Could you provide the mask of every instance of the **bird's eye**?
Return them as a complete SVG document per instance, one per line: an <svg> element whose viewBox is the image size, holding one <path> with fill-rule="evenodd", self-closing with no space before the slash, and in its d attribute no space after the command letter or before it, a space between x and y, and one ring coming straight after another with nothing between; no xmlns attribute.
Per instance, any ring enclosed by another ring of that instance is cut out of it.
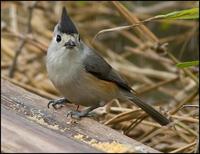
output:
<svg viewBox="0 0 200 154"><path fill-rule="evenodd" d="M56 40L58 42L62 41L61 40L61 36L59 35L57 35Z"/></svg>

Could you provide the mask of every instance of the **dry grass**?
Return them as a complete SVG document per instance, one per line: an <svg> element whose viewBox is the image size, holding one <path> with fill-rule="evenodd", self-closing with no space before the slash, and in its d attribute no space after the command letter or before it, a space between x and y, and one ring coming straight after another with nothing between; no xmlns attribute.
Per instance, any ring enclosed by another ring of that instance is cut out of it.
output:
<svg viewBox="0 0 200 154"><path fill-rule="evenodd" d="M114 100L104 107L95 110L99 116L97 120L143 143L163 152L177 153L178 152L193 152L197 151L198 129L199 122L198 115L198 106L199 101L198 88L199 80L197 76L197 72L193 69L178 69L175 64L181 60L172 54L174 49L169 47L173 44L175 46L179 44L182 49L175 51L184 53L187 43L196 36L199 25L197 21L155 21L154 30L161 24L166 23L184 28L184 31L176 35L172 33L163 37L157 37L153 31L145 25L141 25L128 30L114 32L110 32L102 34L92 42L95 35L102 29L111 28L118 26L138 23L142 19L152 16L152 10L147 6L140 6L131 11L120 2L2 2L1 9L2 16L1 19L1 67L2 77L30 91L47 98L56 98L60 95L48 79L45 67L45 58L47 49L52 36L53 27L60 17L60 11L63 5L67 6L68 12L75 22L80 32L82 38L86 43L99 51L113 67L126 77L132 86L143 99L152 104L159 110L173 121L169 126L163 127L156 123L141 110L125 102L120 103L116 100ZM153 12L159 14L160 7L167 11L171 8L190 8L194 6L194 2L167 2L161 2L153 5L155 9ZM127 7L136 6L135 2L127 2ZM170 43L167 48L165 43ZM193 45L198 49L198 44ZM183 106L185 105L194 105L192 106Z"/></svg>

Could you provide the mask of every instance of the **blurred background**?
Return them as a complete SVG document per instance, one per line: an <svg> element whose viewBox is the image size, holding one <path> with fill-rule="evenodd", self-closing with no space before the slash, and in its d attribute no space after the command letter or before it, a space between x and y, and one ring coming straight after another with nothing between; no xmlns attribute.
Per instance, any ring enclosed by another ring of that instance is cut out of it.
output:
<svg viewBox="0 0 200 154"><path fill-rule="evenodd" d="M104 107L100 108L96 110L97 115L96 120L118 131L143 143L163 152L193 152L197 151L198 129L199 122L198 115L198 111L199 97L198 93L199 75L199 67L179 68L175 65L180 62L199 60L199 20L156 20L146 23L142 26L135 27L124 30L119 30L103 33L94 38L97 33L102 30L116 27L130 25L157 15L170 13L170 12L199 7L199 1L133 1L109 2L103 1L99 2L91 1L54 2L40 1L37 2L33 1L28 2L24 1L6 2L1 2L1 77L8 80L17 85L48 99L54 99L60 96L59 92L56 90L48 78L45 65L45 61L47 49L52 37L54 27L60 19L61 11L64 5L67 9L68 13L74 22L80 34L81 39L89 46L95 49L126 79L141 98L152 105L174 122L168 127L161 127L138 108L126 102L119 102L114 100Z"/></svg>

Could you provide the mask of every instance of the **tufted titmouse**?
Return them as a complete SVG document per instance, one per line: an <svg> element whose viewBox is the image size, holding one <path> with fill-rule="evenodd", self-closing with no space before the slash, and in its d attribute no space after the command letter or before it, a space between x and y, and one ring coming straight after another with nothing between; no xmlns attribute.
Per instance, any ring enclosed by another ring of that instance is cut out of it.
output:
<svg viewBox="0 0 200 154"><path fill-rule="evenodd" d="M120 100L128 100L134 103L141 108L147 113L156 121L162 125L165 125L169 123L169 120L149 105L145 103L141 100L134 94L132 89L127 83L106 61L97 53L82 42L75 26L69 17L67 13L65 8L63 7L61 19L60 19L59 23L55 26L53 38L49 46L47 54L47 63L46 63L48 75L50 79L54 85L60 92L63 96L65 97L57 100L51 100L48 105L52 104L54 108L58 104L62 104L67 102L72 103L79 105L87 106L88 108L80 112L76 111L71 111L71 116L82 117L87 116L89 112L101 106L105 105L105 103L117 97Z"/></svg>

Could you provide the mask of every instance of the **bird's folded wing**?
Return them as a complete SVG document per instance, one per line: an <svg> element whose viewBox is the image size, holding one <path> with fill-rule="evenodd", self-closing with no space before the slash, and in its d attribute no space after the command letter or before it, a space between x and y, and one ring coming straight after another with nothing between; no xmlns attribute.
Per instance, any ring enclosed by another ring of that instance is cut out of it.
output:
<svg viewBox="0 0 200 154"><path fill-rule="evenodd" d="M90 73L98 78L102 80L110 81L118 85L119 87L128 91L132 91L133 90L127 83L112 67L99 55L94 51L93 51L85 58L83 63L85 68L88 73ZM88 48L87 50L92 50Z"/></svg>

